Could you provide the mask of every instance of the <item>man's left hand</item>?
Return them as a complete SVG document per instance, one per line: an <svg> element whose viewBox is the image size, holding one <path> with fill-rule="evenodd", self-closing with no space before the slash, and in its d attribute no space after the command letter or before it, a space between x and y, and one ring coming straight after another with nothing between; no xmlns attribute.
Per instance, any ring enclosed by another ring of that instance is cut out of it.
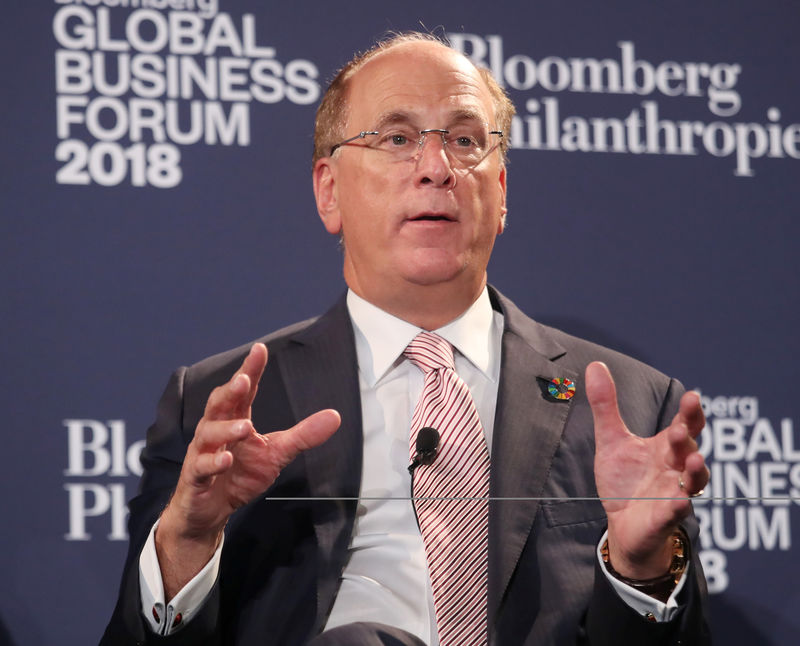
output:
<svg viewBox="0 0 800 646"><path fill-rule="evenodd" d="M704 427L705 422L698 393L686 392L680 402L679 410L668 427L652 437L643 438L631 433L620 416L614 381L606 365L600 362L594 362L586 368L586 391L594 418L596 451L595 456L595 474L597 489L607 514L609 557L614 569L623 576L639 580L654 578L667 573L671 557L670 536L691 510L690 497L703 489L708 482L709 473L695 440Z"/></svg>

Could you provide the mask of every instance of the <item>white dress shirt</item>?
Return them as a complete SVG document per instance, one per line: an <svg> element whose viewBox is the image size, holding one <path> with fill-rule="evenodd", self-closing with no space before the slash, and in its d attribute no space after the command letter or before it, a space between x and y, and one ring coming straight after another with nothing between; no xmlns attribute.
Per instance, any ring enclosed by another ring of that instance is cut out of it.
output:
<svg viewBox="0 0 800 646"><path fill-rule="evenodd" d="M386 313L350 292L347 302L355 333L364 436L364 455L359 506L349 559L326 629L357 621L374 621L400 627L432 645L438 644L432 593L429 579L424 545L409 496L412 477L408 474L410 423L424 384L423 372L403 356L403 351L421 329ZM474 399L490 452L499 380L503 316L492 308L485 289L480 298L461 316L434 332L454 345L455 370L467 384Z"/></svg>
<svg viewBox="0 0 800 646"><path fill-rule="evenodd" d="M378 622L402 628L432 646L438 645L434 608L424 546L409 496L411 480L407 469L409 462L409 425L424 383L422 372L402 355L405 348L421 329L385 312L349 291L346 301L354 328L361 400L364 446L360 497L348 559L326 629L357 621ZM490 455L500 372L503 316L492 309L486 288L472 306L457 319L434 331L454 345L455 371L467 383L482 422ZM170 634L185 625L198 610L216 580L222 543L208 565L166 605L152 531L140 557L140 581L143 613L155 633ZM668 621L677 609L675 596L683 586L685 575L665 605L605 574L625 601L640 614L651 613L659 621ZM172 626L179 613L182 619L178 625Z"/></svg>

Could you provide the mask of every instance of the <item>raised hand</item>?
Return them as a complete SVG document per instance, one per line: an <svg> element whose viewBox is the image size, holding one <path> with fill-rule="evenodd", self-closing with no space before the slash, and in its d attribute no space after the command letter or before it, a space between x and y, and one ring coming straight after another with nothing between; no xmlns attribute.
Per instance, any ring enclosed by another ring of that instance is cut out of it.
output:
<svg viewBox="0 0 800 646"><path fill-rule="evenodd" d="M340 416L335 410L318 411L288 430L261 435L254 428L251 418L251 406L267 361L267 348L262 344L255 344L239 369L228 382L212 391L187 452L175 493L160 519L156 534L156 547L167 599L175 595L210 559L220 541L225 524L232 513L268 488L278 476L281 470L301 452L320 444L329 438L339 426Z"/></svg>
<svg viewBox="0 0 800 646"><path fill-rule="evenodd" d="M593 412L596 444L595 475L598 493L602 500L608 519L609 556L615 570L624 576L634 579L648 579L663 575L668 569L671 553L669 538L681 520L691 512L689 497L703 489L708 480L708 470L694 440L704 427L704 419L698 395L690 392L683 395L678 412L668 427L652 437L642 438L630 433L620 416L614 382L606 365L595 361L586 369L586 392Z"/></svg>

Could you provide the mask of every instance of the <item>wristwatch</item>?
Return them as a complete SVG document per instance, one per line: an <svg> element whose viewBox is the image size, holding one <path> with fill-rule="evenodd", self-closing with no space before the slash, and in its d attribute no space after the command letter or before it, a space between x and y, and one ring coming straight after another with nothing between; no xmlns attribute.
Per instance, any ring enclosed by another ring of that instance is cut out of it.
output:
<svg viewBox="0 0 800 646"><path fill-rule="evenodd" d="M668 572L658 577L643 580L633 579L623 576L614 569L610 561L608 545L607 538L601 547L601 556L609 574L615 578L647 595L655 598L663 602L667 600L685 571L690 559L690 542L684 530L680 528L671 535L672 547L672 557Z"/></svg>

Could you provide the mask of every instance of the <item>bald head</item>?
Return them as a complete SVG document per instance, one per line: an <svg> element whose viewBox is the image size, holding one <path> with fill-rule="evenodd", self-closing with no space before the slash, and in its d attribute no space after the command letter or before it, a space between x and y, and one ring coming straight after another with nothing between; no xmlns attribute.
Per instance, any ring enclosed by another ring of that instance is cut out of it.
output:
<svg viewBox="0 0 800 646"><path fill-rule="evenodd" d="M347 131L349 109L348 102L351 80L366 65L374 59L398 48L402 48L423 60L428 55L445 50L463 59L464 63L477 71L491 97L495 123L491 125L504 132L507 137L500 144L505 159L508 136L515 111L510 99L486 69L475 67L469 59L453 49L446 43L432 35L419 32L407 32L381 41L365 52L357 55L342 68L334 78L325 94L317 111L315 126L314 147L312 166L319 158L329 156L333 146L347 137L359 133ZM367 124L354 127L373 127Z"/></svg>

